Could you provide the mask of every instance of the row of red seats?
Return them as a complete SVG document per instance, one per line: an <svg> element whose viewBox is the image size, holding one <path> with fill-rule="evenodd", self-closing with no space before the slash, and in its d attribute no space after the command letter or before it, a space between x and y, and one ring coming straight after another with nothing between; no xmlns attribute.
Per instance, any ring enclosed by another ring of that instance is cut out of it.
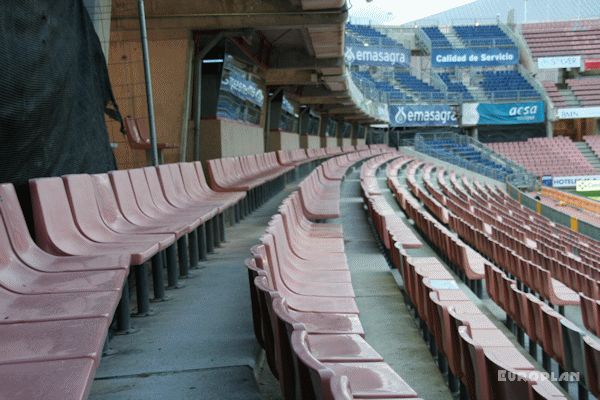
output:
<svg viewBox="0 0 600 400"><path fill-rule="evenodd" d="M304 211L300 194L296 192L286 199L270 223L266 233L261 239L261 244L252 248L253 258L246 260L252 297L255 335L266 353L268 363L274 375L278 378L284 398L300 400L318 399L415 398L416 394L383 360L381 356L364 340L364 331L360 322L344 248L343 233L340 225L315 223Z"/></svg>
<svg viewBox="0 0 600 400"><path fill-rule="evenodd" d="M37 398L52 399L81 399L86 397L116 312L115 329L123 333L131 332L128 276L131 270L135 275L138 315L148 315L150 311L147 261L151 260L154 296L157 301L164 298L165 284L163 276L164 258L167 262L168 285L174 286L201 257L199 248L207 251L224 240L224 213L239 203L246 194L233 192L226 194L215 193L206 185L200 163L184 163L94 175L69 175L61 177L32 179L30 185L37 243L31 238L13 186L9 184L0 185L0 244L2 248L0 306L0 346L3 350L0 359L0 397L17 400Z"/></svg>
<svg viewBox="0 0 600 400"><path fill-rule="evenodd" d="M387 151L384 147L371 150L365 150L333 158L323 163L318 167L299 185L302 203L305 212L308 217L313 220L324 220L338 218L340 214L339 203L341 183L348 169L353 165L362 159Z"/></svg>
<svg viewBox="0 0 600 400"><path fill-rule="evenodd" d="M513 239L514 246L518 246L521 255L537 264L548 265L548 269L553 270L557 269L561 271L561 275L556 277L574 290L581 291L590 286L579 281L589 279L595 282L600 279L600 253L599 242L571 230L567 227L555 223L518 203L503 192L486 188L479 184L474 187L465 184L470 196L475 198L473 205L486 223L493 226ZM576 279L562 278L572 274L583 275ZM455 190L462 190L451 177L452 184L456 186ZM592 292L589 296L599 296L598 292Z"/></svg>
<svg viewBox="0 0 600 400"><path fill-rule="evenodd" d="M537 355L536 343L542 347L543 354L542 361L544 366L548 371L551 367L550 358L555 359L563 371L579 374L578 386L579 390L579 398L587 398L587 389L597 397L600 395L600 342L585 333L562 315L533 295L519 289L517 282L509 278L499 269L490 265L486 265L486 274L487 290L491 299L499 305L506 312L510 327L514 321L521 346L525 344L523 332L529 337L529 349L531 354Z"/></svg>
<svg viewBox="0 0 600 400"><path fill-rule="evenodd" d="M530 261L534 252L532 248L525 245L521 246L516 238L502 235L491 217L482 222L481 217L486 212L475 203L465 199L466 194L462 192L462 197L458 195L443 181L438 181L447 199L446 204L451 213L448 226L462 239L469 244L480 253L505 270L516 276L534 290L556 305L560 306L578 304L578 295L559 281L553 278L554 274L541 265L548 265ZM451 180L454 184L454 191L458 187L455 179L451 176ZM560 265L558 262L551 265ZM488 224L494 224L493 228Z"/></svg>
<svg viewBox="0 0 600 400"><path fill-rule="evenodd" d="M401 248L406 249L414 249L422 247L421 241L414 235L412 231L403 219L398 216L396 212L389 204L386 199L382 196L384 192L379 189L379 183L376 177L378 171L382 166L388 162L398 168L411 160L406 157L401 157L396 153L379 156L374 158L363 164L361 168L361 191L365 205L367 206L367 211L376 230L390 258L393 265L397 266L399 263L399 251Z"/></svg>
<svg viewBox="0 0 600 400"><path fill-rule="evenodd" d="M516 287L520 284L505 275L497 268L485 263L485 268L487 288L491 298L507 311L508 321L515 321L520 342L524 344L523 331L529 336L530 352L537 356L536 343L541 343L543 350L543 363L546 369L550 371L550 357L555 358L564 371L581 373L579 387L582 392L580 396L584 397L586 388L597 394L598 389L597 360L600 360L599 344L590 337L583 338L584 333L563 316L531 294L523 292ZM531 276L538 268L525 268L516 276ZM549 276L539 276L536 281L549 284L553 281ZM485 194L480 193L473 197L479 197L479 201L488 199ZM474 190L469 181L463 178L463 185ZM476 190L482 190L484 186L479 183L475 183ZM501 265L515 265L519 262L507 262ZM438 176L443 178L443 168ZM532 285L531 281L524 281L525 284ZM439 179L440 184L444 184L443 179ZM548 296L547 291L541 294ZM585 321L585 313L582 309L583 316ZM584 366L584 350L586 354Z"/></svg>
<svg viewBox="0 0 600 400"><path fill-rule="evenodd" d="M458 391L473 399L515 399L566 398L560 391L538 373L525 375L524 372L536 372L534 367L469 299L456 284L452 276L436 258L426 257L408 257L406 250L401 249L399 268L408 297L418 316L424 323L424 336L431 344L432 353L438 358L438 363L443 372L447 372L449 386L454 391ZM397 192L404 196L401 203L405 205L407 214L419 226L419 220L440 227L439 223L423 210L412 196L400 188ZM498 372L507 373L514 373L521 377L523 381L500 381ZM444 258L451 259L450 249L443 246L437 246ZM407 176L413 176L417 169L413 166L407 170ZM448 233L439 229L437 239L445 236L449 239ZM394 186L399 184L397 179L390 182Z"/></svg>
<svg viewBox="0 0 600 400"><path fill-rule="evenodd" d="M413 190L417 194L416 198L422 201L428 210L437 217L438 221L428 214L419 212L420 206L413 201L406 201L407 193L401 190L402 185L396 180L391 180L390 184L396 199L406 213L415 223L417 227L433 246L445 255L449 264L479 297L482 293L482 281L484 274L484 265L485 259L448 230L444 225L437 222L441 220L440 215L448 217L447 209L428 195L427 191ZM406 180L408 185L416 186L416 168L422 167L422 163L416 161L410 164ZM423 178L425 182L428 178L426 171Z"/></svg>

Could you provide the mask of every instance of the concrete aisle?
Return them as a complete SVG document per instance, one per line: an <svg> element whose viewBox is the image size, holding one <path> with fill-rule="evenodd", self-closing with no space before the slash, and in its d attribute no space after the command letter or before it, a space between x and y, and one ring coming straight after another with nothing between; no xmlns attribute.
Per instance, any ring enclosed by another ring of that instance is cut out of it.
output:
<svg viewBox="0 0 600 400"><path fill-rule="evenodd" d="M383 356L385 360L424 400L452 399L451 394L428 349L421 337L415 322L405 306L401 292L382 252L378 245L368 224L359 190L360 186L358 171L348 177L342 188L341 221L343 225L346 242L346 249L361 320L366 332L366 340Z"/></svg>
<svg viewBox="0 0 600 400"><path fill-rule="evenodd" d="M115 337L110 346L119 353L102 359L90 396L91 400L183 400L187 399L220 400L257 400L261 398L253 371L258 348L253 333L250 300L246 270L242 261L249 256L249 248L257 243L269 219L276 211L283 198L289 194L290 188L272 199L239 224L227 230L228 242L208 257L208 261L201 263L201 269L192 271L193 277L184 281L186 287L167 293L172 297L169 301L153 305L156 311L154 316L133 320L140 332L132 335Z"/></svg>

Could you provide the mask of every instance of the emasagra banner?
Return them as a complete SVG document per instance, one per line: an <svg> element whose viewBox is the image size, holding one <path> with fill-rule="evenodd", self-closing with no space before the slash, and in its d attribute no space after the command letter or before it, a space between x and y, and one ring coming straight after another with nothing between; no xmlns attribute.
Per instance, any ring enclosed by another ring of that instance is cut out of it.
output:
<svg viewBox="0 0 600 400"><path fill-rule="evenodd" d="M456 112L450 105L398 105L390 104L388 107L389 111L390 127L425 127L458 126L458 121Z"/></svg>
<svg viewBox="0 0 600 400"><path fill-rule="evenodd" d="M221 81L221 89L226 91L241 99L249 101L262 108L264 101L264 94L263 90L259 85L240 74L230 71Z"/></svg>
<svg viewBox="0 0 600 400"><path fill-rule="evenodd" d="M377 66L385 66L408 67L410 66L410 50L400 47L366 46L346 46L345 53L345 60L347 64Z"/></svg>

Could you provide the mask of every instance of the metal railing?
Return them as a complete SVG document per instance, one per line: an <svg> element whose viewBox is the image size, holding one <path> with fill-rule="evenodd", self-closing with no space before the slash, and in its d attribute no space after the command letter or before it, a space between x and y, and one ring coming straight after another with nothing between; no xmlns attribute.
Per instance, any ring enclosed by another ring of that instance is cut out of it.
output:
<svg viewBox="0 0 600 400"><path fill-rule="evenodd" d="M444 131L437 132L420 132L415 135L414 144L416 150L435 157L447 162L498 180L504 181L511 180L516 187L535 187L536 179L521 166L505 158L494 152L480 142L466 135L460 135L454 132ZM505 168L510 169L511 173L470 160L460 155L444 149L432 147L428 142L438 142L439 141L447 141L458 145L469 146L478 152L481 157Z"/></svg>

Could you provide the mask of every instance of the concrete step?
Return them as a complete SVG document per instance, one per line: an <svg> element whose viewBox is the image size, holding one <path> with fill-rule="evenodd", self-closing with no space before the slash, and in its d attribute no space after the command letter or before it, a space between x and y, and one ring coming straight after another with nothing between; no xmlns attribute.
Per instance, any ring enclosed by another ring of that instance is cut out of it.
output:
<svg viewBox="0 0 600 400"><path fill-rule="evenodd" d="M586 159L587 159L592 166L599 171L600 171L600 160L592 150L586 142L575 142L575 145Z"/></svg>
<svg viewBox="0 0 600 400"><path fill-rule="evenodd" d="M579 106L581 105L578 99L575 95L570 89L566 88L567 89L559 89L559 92L566 101L567 106Z"/></svg>
<svg viewBox="0 0 600 400"><path fill-rule="evenodd" d="M448 34L445 34L445 35L454 48L465 48L464 44L461 39L460 39L452 27L450 31L452 33Z"/></svg>

